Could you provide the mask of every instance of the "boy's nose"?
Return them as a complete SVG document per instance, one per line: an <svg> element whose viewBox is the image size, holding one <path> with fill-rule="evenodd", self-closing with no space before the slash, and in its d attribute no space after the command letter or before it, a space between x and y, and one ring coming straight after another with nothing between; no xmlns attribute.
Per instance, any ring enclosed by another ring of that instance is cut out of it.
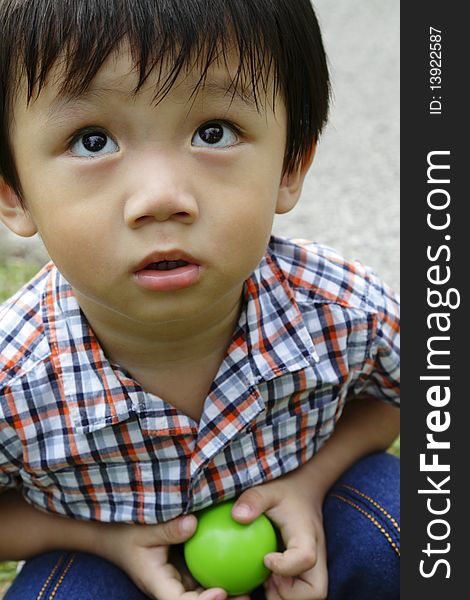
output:
<svg viewBox="0 0 470 600"><path fill-rule="evenodd" d="M150 176L141 172L142 176L138 179L133 193L127 197L124 210L124 218L127 225L135 230L147 223L154 221L163 222L169 220L177 221L189 225L196 221L199 215L199 209L195 197L188 191L184 189L181 179L181 174L173 173L173 177ZM159 172L153 167L153 173Z"/></svg>

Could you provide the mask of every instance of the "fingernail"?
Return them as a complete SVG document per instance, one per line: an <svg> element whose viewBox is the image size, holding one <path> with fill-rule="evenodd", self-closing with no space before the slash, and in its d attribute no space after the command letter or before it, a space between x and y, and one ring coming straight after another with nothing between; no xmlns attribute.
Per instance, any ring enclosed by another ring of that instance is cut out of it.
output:
<svg viewBox="0 0 470 600"><path fill-rule="evenodd" d="M248 518L251 516L252 512L250 506L246 504L242 503L240 504L235 506L233 510L234 517L235 516L239 518Z"/></svg>
<svg viewBox="0 0 470 600"><path fill-rule="evenodd" d="M191 533L194 529L194 517L188 516L182 519L180 523L180 527L181 531L183 534L187 534Z"/></svg>

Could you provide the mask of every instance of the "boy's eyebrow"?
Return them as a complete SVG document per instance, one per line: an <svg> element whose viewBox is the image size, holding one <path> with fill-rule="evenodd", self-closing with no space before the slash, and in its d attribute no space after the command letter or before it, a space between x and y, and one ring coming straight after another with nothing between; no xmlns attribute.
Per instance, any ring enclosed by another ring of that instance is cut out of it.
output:
<svg viewBox="0 0 470 600"><path fill-rule="evenodd" d="M46 114L46 122L48 123L56 120L57 114L63 112L66 117L68 112L68 107L72 110L77 106L90 104L93 99L101 101L107 96L112 95L121 95L129 98L129 95L121 90L113 88L101 87L96 87L94 88L89 88L80 94L60 93L51 101Z"/></svg>
<svg viewBox="0 0 470 600"><path fill-rule="evenodd" d="M253 90L252 86L243 86L237 85L229 78L224 79L212 78L201 81L188 81L183 84L183 88L188 97L194 99L200 91L204 98L208 96L214 99L230 100L230 105L233 103L242 103L248 108L259 111L260 107L260 100L259 95ZM108 96L121 96L128 101L135 95L119 88L100 86L92 86L80 94L67 94L69 93L58 94L52 101L49 106L46 117L48 122L57 119L57 113L65 111L69 105L75 105L90 104L93 100L102 101Z"/></svg>
<svg viewBox="0 0 470 600"><path fill-rule="evenodd" d="M229 97L231 102L236 100L241 101L251 107L257 107L259 100L259 94L255 93L254 86L238 85L230 78L224 79L211 79L202 81L199 85L194 83L188 86L193 94L200 89L203 94L207 93L212 97L225 99Z"/></svg>

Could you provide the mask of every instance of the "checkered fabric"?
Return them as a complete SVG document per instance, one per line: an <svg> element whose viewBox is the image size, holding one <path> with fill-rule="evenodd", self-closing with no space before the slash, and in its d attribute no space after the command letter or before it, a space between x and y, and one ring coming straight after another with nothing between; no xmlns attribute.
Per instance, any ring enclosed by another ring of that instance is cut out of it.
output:
<svg viewBox="0 0 470 600"><path fill-rule="evenodd" d="M347 400L366 394L398 405L399 357L398 303L396 297L370 271L357 263L348 263L330 249L315 244L273 237L261 263L245 284L243 308L233 338L206 399L199 423L153 394L148 393L126 373L109 362L79 308L72 289L53 264L48 264L34 279L0 309L0 487L21 486L27 500L41 509L78 518L117 522L157 523L240 494L243 490L293 470L310 458L331 434Z"/></svg>

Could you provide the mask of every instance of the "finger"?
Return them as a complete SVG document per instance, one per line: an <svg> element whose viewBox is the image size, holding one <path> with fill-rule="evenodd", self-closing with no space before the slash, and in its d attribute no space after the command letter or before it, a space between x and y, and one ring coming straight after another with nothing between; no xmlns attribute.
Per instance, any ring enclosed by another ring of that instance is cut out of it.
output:
<svg viewBox="0 0 470 600"><path fill-rule="evenodd" d="M266 600L282 600L281 595L280 597L279 591L273 580L273 577L270 577L267 581L264 587L265 590Z"/></svg>
<svg viewBox="0 0 470 600"><path fill-rule="evenodd" d="M327 596L327 581L320 577L316 578L309 574L305 574L306 577L293 578L274 575L272 577L274 588L282 600L325 600Z"/></svg>
<svg viewBox="0 0 470 600"><path fill-rule="evenodd" d="M194 590L200 587L189 571L183 555L183 545L173 545L169 547L168 562L174 566L177 572L178 576L186 590Z"/></svg>
<svg viewBox="0 0 470 600"><path fill-rule="evenodd" d="M249 595L243 595L241 596L231 596L230 595L229 600L251 600L251 596ZM210 590L204 590L204 588L199 587L198 586L197 591L201 593L204 592L209 591L213 592L215 589L217 592L221 591L217 588L214 588ZM225 596L227 598L227 594L224 590ZM199 598L198 596L198 600L201 600L200 596Z"/></svg>
<svg viewBox="0 0 470 600"><path fill-rule="evenodd" d="M276 574L288 577L294 577L313 568L317 561L317 555L311 539L306 541L298 546L293 544L282 553L270 553L264 557L264 562L267 568Z"/></svg>
<svg viewBox="0 0 470 600"><path fill-rule="evenodd" d="M168 563L156 573L153 582L152 592L157 600L227 600L227 593L222 589L216 588L205 590L200 590L187 591L178 575L177 569L172 565Z"/></svg>
<svg viewBox="0 0 470 600"><path fill-rule="evenodd" d="M283 552L268 553L265 557L265 564L272 572L285 576L297 576L315 566L317 559L317 538L322 536L322 526L317 526L313 520L306 516L304 511L294 511L287 519L285 514L279 515L273 515L274 521L278 524L282 538L286 547Z"/></svg>
<svg viewBox="0 0 470 600"><path fill-rule="evenodd" d="M193 535L197 527L197 518L193 515L187 515L167 522L152 526L146 526L149 538L149 542L153 545L172 545L179 544L184 542Z"/></svg>
<svg viewBox="0 0 470 600"><path fill-rule="evenodd" d="M251 488L242 493L235 503L232 509L232 517L237 521L243 523L248 523L254 520L261 514L270 509L276 503L275 493L272 488L265 486L260 486Z"/></svg>
<svg viewBox="0 0 470 600"><path fill-rule="evenodd" d="M316 595L311 585L305 581L289 577L285 577L274 575L273 578L273 584L279 596L283 600L320 600L321 596Z"/></svg>
<svg viewBox="0 0 470 600"><path fill-rule="evenodd" d="M189 572L185 571L181 572L180 573L181 580L183 585L186 590L193 590L200 589L199 585Z"/></svg>
<svg viewBox="0 0 470 600"><path fill-rule="evenodd" d="M198 597L197 596L198 600L227 600L227 593L222 589L211 589L203 591ZM187 600L185 595L183 600Z"/></svg>
<svg viewBox="0 0 470 600"><path fill-rule="evenodd" d="M286 577L273 574L269 580L276 592L272 598L268 596L268 600L277 600L276 594L283 600L323 600L327 597L328 585L328 577L326 551L325 545L320 539L318 547L318 558L315 567L297 577Z"/></svg>

